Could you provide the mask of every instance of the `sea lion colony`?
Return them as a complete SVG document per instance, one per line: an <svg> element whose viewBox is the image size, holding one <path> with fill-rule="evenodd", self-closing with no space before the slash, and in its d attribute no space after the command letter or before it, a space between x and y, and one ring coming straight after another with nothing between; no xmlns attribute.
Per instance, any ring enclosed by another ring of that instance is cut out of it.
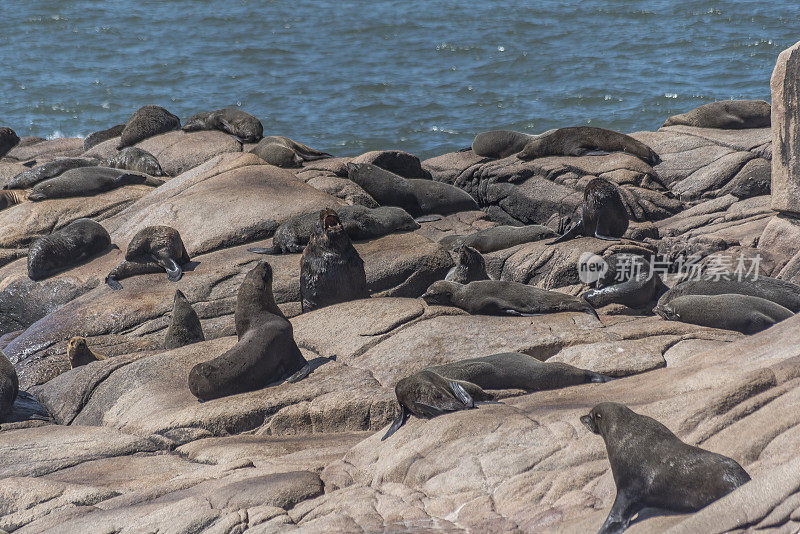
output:
<svg viewBox="0 0 800 534"><path fill-rule="evenodd" d="M458 260L445 279L432 280L419 295L428 306L456 307L472 315L530 317L561 312L588 313L590 322L599 320L596 308L616 304L672 320L752 334L774 325L800 310L800 286L766 276L723 282L706 278L666 285L658 275L642 276L651 266L645 252L658 252L658 239L642 240L625 237L636 215L619 183L597 176L583 184L583 202L576 205L577 221L555 241L549 241L563 225L553 228L540 224L495 226L465 235L449 234L440 240ZM395 160L380 167L380 157L336 166L333 156L280 136L264 137L259 119L239 110L225 109L195 115L181 128L179 119L160 106L144 106L126 123L88 136L82 145L88 151L108 141L120 152L102 160L90 154L37 163L7 179L1 209L14 209L27 202L90 196L129 186L148 187L155 191L170 180L155 156L135 144L172 131L218 130L246 143L256 143L251 152L274 166L299 169L329 165L333 175L359 185L380 207L334 205L287 218L275 227L272 246L249 247L250 252L265 254L300 254L297 284L303 313L368 297L377 290L371 285L369 257L363 257L352 243L416 229L429 222L432 229L443 216L489 207L487 199L456 186L420 177L426 169L409 170ZM687 445L659 423L618 404L603 403L580 421L605 439L618 496L601 532L622 532L640 510L651 505L679 512L696 511L750 480L747 474L733 459ZM273 265L253 259L240 263L245 275L238 288L234 314L237 342L227 351L209 355L189 370L185 388L203 402L309 378L320 364L307 361L296 341L297 331L276 302ZM398 414L382 438L401 442L410 436L397 432L411 415L428 418L496 401L495 390L543 391L589 384L602 389L611 379L601 373L516 352L504 352L418 368L395 382ZM554 250L575 237L612 242L637 254L610 251L604 258L610 269L581 296L538 287L488 274L485 255L534 242ZM470 151L476 156L493 159L517 156L517 160L622 153L649 167L662 162L655 149L630 136L599 128L579 127L554 130L538 135L504 131L478 133ZM30 242L26 253L30 280L44 280L113 251L110 233L97 221L82 217ZM183 273L193 264L180 233L174 227L144 222L128 242L124 260L104 275L109 287L122 290L121 280L141 274L165 272L173 284L194 277ZM755 102L733 102L674 117L665 124L734 129L763 127L769 108ZM207 340L201 317L183 292L177 288L162 344L165 349L176 349ZM105 364L115 358L94 352L85 336L70 337L66 351L71 368ZM0 360L0 416L11 417L18 388L17 372L4 355ZM695 466L652 476L650 470L666 456L676 463ZM20 140L6 127L0 131L8 153ZM635 274L616 276L628 260L638 267ZM212 302L195 286L192 301ZM369 321L370 317L353 317L353 321Z"/></svg>

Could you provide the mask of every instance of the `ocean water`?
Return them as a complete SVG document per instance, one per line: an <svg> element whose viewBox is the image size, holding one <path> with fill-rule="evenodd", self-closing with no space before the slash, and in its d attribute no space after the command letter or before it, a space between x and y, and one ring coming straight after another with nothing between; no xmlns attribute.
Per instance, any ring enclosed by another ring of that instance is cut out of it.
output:
<svg viewBox="0 0 800 534"><path fill-rule="evenodd" d="M568 5L550 0L532 2L372 1L133 1L44 0L32 2L4 0L0 28L0 124L14 128L19 135L80 136L123 122L142 104L160 104L184 119L197 112L236 105L262 119L266 135L283 135L337 155L354 155L371 149L400 148L426 158L469 145L477 131L511 129L535 133L556 127L590 124L627 132L658 127L666 117L714 100L737 98L769 100L769 78L778 53L800 39L800 4L797 0L749 1L613 1L585 0Z"/></svg>

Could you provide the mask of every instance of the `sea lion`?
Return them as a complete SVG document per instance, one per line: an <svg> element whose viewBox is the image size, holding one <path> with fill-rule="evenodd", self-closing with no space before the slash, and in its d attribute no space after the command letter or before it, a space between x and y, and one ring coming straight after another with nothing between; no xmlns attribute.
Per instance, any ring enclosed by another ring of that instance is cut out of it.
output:
<svg viewBox="0 0 800 534"><path fill-rule="evenodd" d="M554 291L550 291L520 283L497 280L486 280L473 282L466 284L440 280L432 284L422 297L427 304L458 307L472 314L495 315L519 315L526 316L566 311L576 311L585 312L597 316L590 304L581 298Z"/></svg>
<svg viewBox="0 0 800 534"><path fill-rule="evenodd" d="M180 290L176 290L174 297L173 308L169 326L165 335L164 346L165 349L172 349L184 346L190 344L205 341L205 339L199 317L184 295Z"/></svg>
<svg viewBox="0 0 800 534"><path fill-rule="evenodd" d="M121 136L126 124L120 124L104 130L94 132L90 134L84 139L83 146L84 151L87 151L98 144L113 138Z"/></svg>
<svg viewBox="0 0 800 534"><path fill-rule="evenodd" d="M800 286L786 281L764 276L746 276L738 277L734 275L730 280L705 277L698 280L687 280L676 285L663 294L659 299L657 307L663 309L666 304L678 297L688 295L701 295L738 294L759 297L781 305L794 313L800 312Z"/></svg>
<svg viewBox="0 0 800 534"><path fill-rule="evenodd" d="M662 306L657 306L654 311L666 320L670 320L710 327L736 331L746 334L754 334L772 326L777 323L794 315L792 311L767 299L748 295L734 294L719 294L717 295L687 295L674 298Z"/></svg>
<svg viewBox="0 0 800 534"><path fill-rule="evenodd" d="M19 392L19 387L18 376L14 367L1 350L0 353L0 422L4 421L10 412Z"/></svg>
<svg viewBox="0 0 800 534"><path fill-rule="evenodd" d="M156 187L165 184L163 180L142 174L105 167L98 166L71 169L58 176L40 182L34 186L27 199L34 201L39 201L56 198L91 196L112 190L122 186L142 184Z"/></svg>
<svg viewBox="0 0 800 534"><path fill-rule="evenodd" d="M447 274L445 278L446 281L452 281L461 284L466 284L470 282L489 279L486 269L485 258L474 248L464 245L459 248L456 264Z"/></svg>
<svg viewBox="0 0 800 534"><path fill-rule="evenodd" d="M473 408L475 401L487 401L495 398L483 389L522 389L529 392L553 389L588 383L603 383L612 379L603 375L559 362L542 362L526 354L510 352L463 360L441 365L428 367L421 371L398 381L395 391L400 407L400 413L381 440L386 439L405 423L409 415L427 418L458 410Z"/></svg>
<svg viewBox="0 0 800 534"><path fill-rule="evenodd" d="M302 254L301 262L300 288L302 297L301 308L303 312L345 301L367 298L368 294L363 260L355 249L349 236L345 231L336 212L329 208L320 211L316 230Z"/></svg>
<svg viewBox="0 0 800 534"><path fill-rule="evenodd" d="M684 443L665 426L653 418L638 414L623 405L609 402L596 405L588 415L581 416L580 420L590 431L603 437L617 491L610 513L597 534L615 534L623 532L636 514L645 508L656 508L678 513L694 512L729 493L751 479L745 470L733 459Z"/></svg>
<svg viewBox="0 0 800 534"><path fill-rule="evenodd" d="M639 309L652 304L667 288L657 273L652 271L650 263L643 257L639 255L623 253L614 253L605 258L608 268L604 275L595 283L595 288L580 295L595 308L599 308L614 303L622 304L630 308Z"/></svg>
<svg viewBox="0 0 800 534"><path fill-rule="evenodd" d="M4 156L20 142L20 139L15 132L11 128L7 127L0 127L0 158L4 157Z"/></svg>
<svg viewBox="0 0 800 534"><path fill-rule="evenodd" d="M147 174L151 176L165 176L165 174L156 158L150 153L137 147L127 147L120 151L113 157L107 160L106 167L132 171L136 171Z"/></svg>
<svg viewBox="0 0 800 534"><path fill-rule="evenodd" d="M609 129L585 126L560 128L531 140L526 145L517 155L518 159L527 160L548 156L581 156L591 152L599 151L604 152L625 152L641 159L650 165L656 165L661 161L658 155L648 146L630 136Z"/></svg>
<svg viewBox="0 0 800 534"><path fill-rule="evenodd" d="M263 126L259 119L250 114L236 108L224 108L215 111L200 113L189 118L181 129L188 132L202 130L219 130L234 136L247 143L256 143L263 137Z"/></svg>
<svg viewBox="0 0 800 534"><path fill-rule="evenodd" d="M600 178L594 178L585 186L584 199L581 210L582 216L568 231L547 244L556 244L581 235L596 238L615 241L625 234L629 224L629 219L624 203L616 186L606 179Z"/></svg>
<svg viewBox="0 0 800 534"><path fill-rule="evenodd" d="M310 369L294 340L292 326L275 303L272 288L273 275L271 266L265 262L259 262L245 277L238 291L235 315L235 323L238 341L233 348L212 360L195 365L189 373L188 384L191 393L202 400L207 400L258 389L285 381L295 382L307 376Z"/></svg>
<svg viewBox="0 0 800 534"><path fill-rule="evenodd" d="M2 189L25 189L30 188L44 180L58 176L68 170L85 167L96 166L100 164L100 160L89 158L60 158L53 161L42 164L26 170L12 177L5 185Z"/></svg>
<svg viewBox="0 0 800 534"><path fill-rule="evenodd" d="M471 146L472 151L478 156L496 158L501 159L516 154L522 150L528 142L536 137L526 133L504 130L495 130L480 133L476 135Z"/></svg>
<svg viewBox="0 0 800 534"><path fill-rule="evenodd" d="M0 210L2 210L25 201L28 195L27 191L23 190L7 190L3 191L0 191Z"/></svg>
<svg viewBox="0 0 800 534"><path fill-rule="evenodd" d="M285 137L281 136L269 136L262 139L250 152L255 154L269 164L285 168L293 168L302 167L303 162L334 157L330 154L319 151Z"/></svg>
<svg viewBox="0 0 800 534"><path fill-rule="evenodd" d="M75 336L69 340L67 348L67 353L70 363L72 369L97 361L105 360L107 358L103 355L94 353L87 345L87 340L83 337Z"/></svg>
<svg viewBox="0 0 800 534"><path fill-rule="evenodd" d="M168 226L148 226L137 232L130 242L126 251L125 260L112 270L106 278L106 283L113 289L123 289L118 280L139 274L146 274L167 271L169 281L176 282L182 277L182 267L191 261L178 231Z"/></svg>
<svg viewBox="0 0 800 534"><path fill-rule="evenodd" d="M514 226L502 225L479 231L471 235L448 237L439 241L452 250L464 245L471 247L484 254L543 239L556 236L556 232L546 226L540 225Z"/></svg>
<svg viewBox="0 0 800 534"><path fill-rule="evenodd" d="M663 126L683 125L706 128L731 129L766 128L771 126L771 106L768 102L761 100L728 100L708 103L686 113L672 116L665 121Z"/></svg>
<svg viewBox="0 0 800 534"><path fill-rule="evenodd" d="M363 206L338 206L337 210L342 226L353 241L371 239L395 232L416 230L421 226L403 209L395 207L368 208ZM258 247L248 248L249 251L260 254L274 254L297 253L302 252L315 230L319 217L318 211L291 217L280 225L274 234L272 247L266 248Z"/></svg>
<svg viewBox="0 0 800 534"><path fill-rule="evenodd" d="M29 246L27 261L28 276L32 280L38 281L82 263L98 255L110 246L111 242L109 234L102 225L88 218L82 218L74 221L48 235L37 239Z"/></svg>
<svg viewBox="0 0 800 534"><path fill-rule="evenodd" d="M140 108L130 117L121 133L121 138L119 143L116 148L120 150L125 147L134 145L143 140L156 135L179 129L180 127L180 119L161 106L153 105L147 105Z"/></svg>

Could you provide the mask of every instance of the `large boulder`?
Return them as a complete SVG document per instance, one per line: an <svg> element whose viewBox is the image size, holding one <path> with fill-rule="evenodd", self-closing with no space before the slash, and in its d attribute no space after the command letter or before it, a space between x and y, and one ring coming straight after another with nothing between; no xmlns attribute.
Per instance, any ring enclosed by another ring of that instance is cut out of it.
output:
<svg viewBox="0 0 800 534"><path fill-rule="evenodd" d="M779 54L770 82L772 101L771 115L772 119L772 141L773 147L772 170L772 207L777 210L800 214L800 41Z"/></svg>

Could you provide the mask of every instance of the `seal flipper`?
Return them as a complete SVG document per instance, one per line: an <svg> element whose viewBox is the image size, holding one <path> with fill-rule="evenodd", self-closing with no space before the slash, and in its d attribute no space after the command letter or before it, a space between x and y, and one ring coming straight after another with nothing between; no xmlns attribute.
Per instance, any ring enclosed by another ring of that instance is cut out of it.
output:
<svg viewBox="0 0 800 534"><path fill-rule="evenodd" d="M474 402L472 398L462 385L457 382L453 381L449 381L448 384L451 390L458 400L462 402L466 407L470 408L474 408Z"/></svg>
<svg viewBox="0 0 800 534"><path fill-rule="evenodd" d="M174 259L165 255L153 255L153 258L156 263L166 270L168 276L168 280L172 282L176 282L180 280L183 273L182 269Z"/></svg>
<svg viewBox="0 0 800 534"><path fill-rule="evenodd" d="M605 521L598 532L598 534L621 534L629 525L633 516L643 508L642 504L634 502L623 492L618 491L610 512Z"/></svg>
<svg viewBox="0 0 800 534"><path fill-rule="evenodd" d="M595 227L594 236L599 239L611 241L619 241L622 239L615 237L605 235L605 229L601 230L600 225L600 220L598 220Z"/></svg>
<svg viewBox="0 0 800 534"><path fill-rule="evenodd" d="M398 430L407 420L410 414L402 404L400 406L400 413L389 428L385 434L381 439L381 442L385 440Z"/></svg>
<svg viewBox="0 0 800 534"><path fill-rule="evenodd" d="M280 250L273 246L274 247L253 247L246 249L250 252L258 254L264 254L275 255L280 254Z"/></svg>
<svg viewBox="0 0 800 534"><path fill-rule="evenodd" d="M551 245L566 241L573 238L578 236L582 234L583 228L583 223L582 219L579 221L563 234L554 240L545 244Z"/></svg>
<svg viewBox="0 0 800 534"><path fill-rule="evenodd" d="M105 280L106 284L110 287L115 290L119 290L123 289L123 287L118 280L117 280L110 275L108 275Z"/></svg>
<svg viewBox="0 0 800 534"><path fill-rule="evenodd" d="M311 365L309 362L300 369L300 370L289 376L286 380L287 383L294 383L299 381L305 378L310 374L311 370Z"/></svg>

